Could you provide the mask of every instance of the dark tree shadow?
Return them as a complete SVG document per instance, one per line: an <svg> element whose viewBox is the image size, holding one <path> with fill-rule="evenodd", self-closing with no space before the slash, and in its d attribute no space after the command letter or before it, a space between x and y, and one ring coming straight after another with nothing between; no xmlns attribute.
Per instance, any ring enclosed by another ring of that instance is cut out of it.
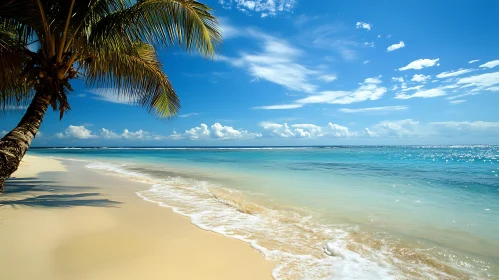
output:
<svg viewBox="0 0 499 280"><path fill-rule="evenodd" d="M68 207L83 206L100 207L115 207L121 202L114 201L107 199L90 198L100 195L99 193L80 193L78 194L71 194L49 195L40 195L33 197L16 200L0 200L0 205L20 206L41 207L63 208Z"/></svg>
<svg viewBox="0 0 499 280"><path fill-rule="evenodd" d="M54 181L41 180L33 177L31 178L11 178L5 182L5 190L3 194L0 194L0 206L9 205L14 207L19 206L39 207L48 208L61 208L81 206L100 207L117 207L121 202L111 200L98 197L101 193L91 192L83 192L81 191L95 190L95 187L75 186L67 186L59 185ZM51 194L58 192L63 194ZM23 196L21 199L19 195Z"/></svg>
<svg viewBox="0 0 499 280"><path fill-rule="evenodd" d="M58 192L77 191L82 191L96 189L95 187L72 186L68 187L68 186L57 185L55 181L40 180L40 179L33 177L29 178L12 178L8 179L5 183L5 188L4 195L25 193L30 192L36 193L39 192Z"/></svg>

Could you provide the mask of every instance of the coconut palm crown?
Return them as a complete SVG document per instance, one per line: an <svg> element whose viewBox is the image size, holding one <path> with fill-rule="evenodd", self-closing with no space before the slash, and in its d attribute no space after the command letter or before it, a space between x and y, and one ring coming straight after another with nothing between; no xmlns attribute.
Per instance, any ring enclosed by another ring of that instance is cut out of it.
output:
<svg viewBox="0 0 499 280"><path fill-rule="evenodd" d="M73 91L71 84L72 79L82 79L88 88L112 87L117 95L129 97L151 112L163 118L173 117L179 109L179 100L158 58L157 49L174 45L212 58L221 39L218 22L207 5L191 0L1 0L0 5L0 110L6 110L12 106L30 104L17 127L0 140L0 191L3 191L4 181L16 171L21 160L37 133L48 107L60 112L60 119L71 108L68 99L68 94ZM38 51L33 51L28 47L38 45Z"/></svg>

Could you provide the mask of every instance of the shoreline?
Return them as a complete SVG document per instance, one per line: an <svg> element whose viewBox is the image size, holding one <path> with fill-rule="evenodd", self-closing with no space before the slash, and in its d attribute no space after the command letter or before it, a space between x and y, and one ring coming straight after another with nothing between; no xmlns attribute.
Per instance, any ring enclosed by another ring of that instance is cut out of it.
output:
<svg viewBox="0 0 499 280"><path fill-rule="evenodd" d="M144 200L135 193L147 189L147 185L87 169L80 163L61 161L44 157L27 155L20 168L7 183L5 194L0 195L0 236L2 240L0 261L5 267L0 272L0 278L11 279L114 279L156 279L160 278L175 279L272 279L273 263L264 259L262 255L247 243L202 229L191 223L189 218L176 213L171 209Z"/></svg>

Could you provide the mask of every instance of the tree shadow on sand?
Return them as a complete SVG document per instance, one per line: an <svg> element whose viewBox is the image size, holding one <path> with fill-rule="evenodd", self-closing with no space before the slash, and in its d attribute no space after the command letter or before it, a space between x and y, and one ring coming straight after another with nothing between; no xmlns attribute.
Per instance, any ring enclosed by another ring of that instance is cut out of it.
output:
<svg viewBox="0 0 499 280"><path fill-rule="evenodd" d="M93 187L69 186L58 185L54 182L41 180L37 178L11 178L6 183L4 193L0 195L0 206L9 205L14 207L19 206L23 206L49 208L63 208L80 206L99 207L115 207L122 202L99 198L100 193L93 192L85 193L80 191L96 189ZM49 194L54 192L60 192L64 194Z"/></svg>
<svg viewBox="0 0 499 280"><path fill-rule="evenodd" d="M56 192L81 191L97 189L94 187L72 186L68 186L58 185L55 181L41 180L35 177L29 177L27 178L12 178L8 179L5 183L5 188L4 195L9 195L25 193Z"/></svg>
<svg viewBox="0 0 499 280"><path fill-rule="evenodd" d="M50 195L41 195L33 197L16 200L0 200L0 205L23 206L37 207L50 208L48 207L56 208L60 208L80 206L103 207L114 207L121 202L113 201L108 199L104 199L90 198L100 195L99 193L80 193L78 194L72 194Z"/></svg>

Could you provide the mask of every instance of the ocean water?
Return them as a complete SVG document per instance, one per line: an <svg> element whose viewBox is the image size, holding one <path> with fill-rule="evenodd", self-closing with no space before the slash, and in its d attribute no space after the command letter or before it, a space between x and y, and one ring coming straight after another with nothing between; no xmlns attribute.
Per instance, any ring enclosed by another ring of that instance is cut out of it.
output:
<svg viewBox="0 0 499 280"><path fill-rule="evenodd" d="M32 149L30 153L61 158L83 160L86 167L113 173L151 185L136 194L147 201L171 208L176 212L191 218L192 223L199 227L248 242L276 265L272 275L276 279L499 279L499 146L406 146L354 147L185 148L110 148Z"/></svg>

